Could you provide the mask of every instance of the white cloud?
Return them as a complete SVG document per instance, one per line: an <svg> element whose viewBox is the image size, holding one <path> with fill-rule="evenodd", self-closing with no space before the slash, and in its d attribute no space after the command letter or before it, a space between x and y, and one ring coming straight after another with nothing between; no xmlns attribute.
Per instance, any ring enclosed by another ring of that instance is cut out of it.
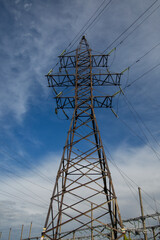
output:
<svg viewBox="0 0 160 240"><path fill-rule="evenodd" d="M25 3L24 6L25 10L28 11L29 11L32 6L32 3Z"/></svg>
<svg viewBox="0 0 160 240"><path fill-rule="evenodd" d="M20 1L21 0L15 0L15 4L18 4Z"/></svg>

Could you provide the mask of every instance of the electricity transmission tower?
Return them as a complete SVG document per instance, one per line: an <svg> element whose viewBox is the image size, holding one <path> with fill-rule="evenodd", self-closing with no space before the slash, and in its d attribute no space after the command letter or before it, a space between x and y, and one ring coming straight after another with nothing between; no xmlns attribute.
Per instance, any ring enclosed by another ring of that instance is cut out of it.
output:
<svg viewBox="0 0 160 240"><path fill-rule="evenodd" d="M112 108L112 99L115 94L110 96L94 95L94 88L98 88L106 86L119 86L122 73L117 73L111 74L108 69L108 55L92 55L85 36L83 36L77 49L69 53L62 54L60 57L60 64L59 73L53 75L51 70L47 76L49 86L54 90L57 107L56 112L60 109L64 112L67 109L73 108L74 110L71 122L63 152L50 203L42 236L52 239L75 239L76 231L85 229L86 235L90 234L90 238L94 239L98 232L106 239L120 239L123 235L123 226L117 202L117 198L115 193L110 171L108 165L95 115L94 108ZM104 69L105 73L97 73L98 69ZM99 225L103 226L99 232L96 228Z"/></svg>

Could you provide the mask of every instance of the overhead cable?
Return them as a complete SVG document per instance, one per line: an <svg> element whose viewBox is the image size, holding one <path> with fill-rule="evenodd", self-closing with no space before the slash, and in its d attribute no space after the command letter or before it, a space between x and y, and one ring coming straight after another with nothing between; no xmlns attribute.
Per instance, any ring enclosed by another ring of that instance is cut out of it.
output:
<svg viewBox="0 0 160 240"><path fill-rule="evenodd" d="M45 201L42 196L40 196L34 192L30 189L28 188L20 182L18 182L15 178L13 179L12 177L5 173L6 177L7 175L8 177L9 178L13 181L17 183L18 185L22 186L23 189L25 190L25 189L36 196L37 197L39 198L37 199L42 202L42 203L46 203L45 202ZM27 194L28 196L32 197L32 195ZM25 194L27 193L21 192L24 194ZM4 183L6 184L6 180ZM11 185L8 186L13 187ZM19 191L17 188L15 189ZM44 202L41 201L42 199ZM15 187L15 184L14 185Z"/></svg>
<svg viewBox="0 0 160 240"><path fill-rule="evenodd" d="M123 88L123 90L124 90L132 85L137 81L139 80L147 74L151 72L155 69L160 66L160 63L157 64L144 73L133 81Z"/></svg>
<svg viewBox="0 0 160 240"><path fill-rule="evenodd" d="M124 42L134 31L148 19L155 11L157 11L160 6L159 4L158 7L157 7L147 16L145 16L147 17L143 19L130 33L124 38L122 40L119 44L116 45L116 48Z"/></svg>
<svg viewBox="0 0 160 240"><path fill-rule="evenodd" d="M37 187L41 188L50 192L51 192L51 190L34 182L33 182L29 179L28 179L23 176L23 179L25 181L31 183L31 184L36 186ZM6 171L13 175L13 176L17 176L18 178L22 179L22 177L19 175L14 172L16 171L11 171L11 169L4 167L0 166L0 170L1 169L4 171L2 172Z"/></svg>
<svg viewBox="0 0 160 240"><path fill-rule="evenodd" d="M107 150L107 151L109 154L111 158L111 159L108 160L115 166L122 177L122 178L127 180L129 185L137 192L137 188L134 187L128 180L129 180L137 187L139 187L139 185L130 177L119 167L118 166L112 156L110 152ZM156 200L150 195L145 191L144 191L142 187L141 186L141 190L152 200L157 202L155 203L158 203L160 206L160 203ZM136 198L135 194L134 197ZM151 208L153 209L152 206Z"/></svg>
<svg viewBox="0 0 160 240"><path fill-rule="evenodd" d="M46 207L33 202L27 200L16 195L12 194L9 192L2 190L0 190L2 196L3 195L9 195L15 198L17 198L21 200L23 200L23 202L27 202L31 204L42 208L46 210Z"/></svg>
<svg viewBox="0 0 160 240"><path fill-rule="evenodd" d="M46 176L42 173L40 175L40 170L39 172L34 170L34 168L31 168L30 163L29 165L26 163L26 159L23 158L25 161L21 161L14 157L9 153L7 151L1 150L0 151L1 153L8 156L10 158L14 160L19 163L19 164L24 166L30 170L32 172L42 178L46 181L50 183L50 184L54 184L53 183L48 177L44 177Z"/></svg>
<svg viewBox="0 0 160 240"><path fill-rule="evenodd" d="M160 146L160 145L156 138L155 137L150 130L146 125L139 114L138 113L135 109L132 104L127 97L125 93L124 97L129 108L129 104L131 107L130 109L133 114L136 113L135 114L140 121L141 123L148 132L153 139L156 143L158 146L159 148ZM149 141L147 137L145 138ZM132 107L133 111L131 109ZM134 113L133 112L134 110Z"/></svg>
<svg viewBox="0 0 160 240"><path fill-rule="evenodd" d="M25 192L24 192L13 185L8 184L5 180L4 182L2 179L0 181L4 184L8 186L13 189L14 189L20 193L21 193L37 201L37 199L29 194ZM44 204L46 203L44 202L42 202L39 198L38 201Z"/></svg>
<svg viewBox="0 0 160 240"><path fill-rule="evenodd" d="M95 18L95 15L100 9L106 1L107 0L104 0L92 15L87 21L84 25L79 31L73 39L68 45L63 52L67 52L66 51L71 49L78 40L80 36L84 35L84 34L96 20L113 0L110 0L98 14ZM48 73L49 75L52 72L59 63L59 60ZM91 22L88 26L88 24L91 20ZM85 29L84 32L83 30L84 29ZM83 31L83 33L81 33L82 31ZM86 29L85 28L86 26Z"/></svg>
<svg viewBox="0 0 160 240"><path fill-rule="evenodd" d="M153 2L140 16L126 29L110 44L103 52L103 53L109 49L115 42L116 44L117 39L118 41L120 37L121 38L134 24L138 22L138 20L144 16L156 3L157 2L159 1L157 0Z"/></svg>
<svg viewBox="0 0 160 240"><path fill-rule="evenodd" d="M134 65L141 61L141 59L142 59L146 56L152 51L159 46L160 46L160 42L154 46L143 55L140 57L129 66L129 68L133 67Z"/></svg>
<svg viewBox="0 0 160 240"><path fill-rule="evenodd" d="M69 47L69 49L74 46L74 45L77 41L77 39L78 41L77 36L78 38L83 35L87 30L95 21L101 14L111 2L112 0L109 1L100 12L94 19L94 17L95 15L103 5L106 1L107 0L104 0L100 6L98 8L87 21L84 25L79 31L74 38L70 43L66 49L66 51ZM94 20L89 24L89 25L88 27L87 25L92 19ZM83 31L83 33L81 33L81 34L79 33ZM87 26L87 27L85 30L86 25ZM80 34L80 36L78 35Z"/></svg>

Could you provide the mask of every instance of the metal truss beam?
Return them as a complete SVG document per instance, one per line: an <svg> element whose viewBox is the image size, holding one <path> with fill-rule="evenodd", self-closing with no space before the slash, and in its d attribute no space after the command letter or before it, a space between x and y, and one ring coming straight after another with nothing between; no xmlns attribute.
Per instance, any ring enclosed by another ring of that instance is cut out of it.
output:
<svg viewBox="0 0 160 240"><path fill-rule="evenodd" d="M60 62L60 67L63 68L76 68L76 56L74 55L62 55L64 56L59 56ZM91 57L91 61L92 67L107 67L108 65L108 55L92 55ZM84 61L79 66L87 65L86 64L87 60L88 59L84 57L82 60ZM84 50L83 55L85 52Z"/></svg>
<svg viewBox="0 0 160 240"><path fill-rule="evenodd" d="M111 108L112 106L112 98L114 97L110 96L96 96L94 97L93 98L93 107L96 108ZM75 97L55 97L56 102L57 106L57 109L71 109L75 107ZM84 102L88 102L88 100L84 99L85 100L81 99L83 104L80 105L82 106L78 106L82 109L86 108L86 105L85 107Z"/></svg>
<svg viewBox="0 0 160 240"><path fill-rule="evenodd" d="M55 75L46 75L46 76L48 80L48 86L51 87L75 87L76 85L76 75L74 74L59 74ZM116 85L120 86L121 75L123 74L119 73L112 73L114 74L108 73L110 74L92 74L92 85L95 86L116 86ZM85 79L88 77L86 76L84 76L84 80ZM89 78L91 76L89 75L88 75ZM86 84L85 86L87 86Z"/></svg>

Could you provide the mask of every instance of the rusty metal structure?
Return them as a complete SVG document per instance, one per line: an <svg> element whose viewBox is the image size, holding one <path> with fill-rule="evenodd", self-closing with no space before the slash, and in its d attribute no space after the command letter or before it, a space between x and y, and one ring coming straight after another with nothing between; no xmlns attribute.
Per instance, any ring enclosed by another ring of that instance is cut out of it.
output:
<svg viewBox="0 0 160 240"><path fill-rule="evenodd" d="M85 37L83 36L76 50L69 53L65 53L59 57L60 68L58 73L53 75L51 70L46 76L48 80L48 85L54 90L57 107L56 112L60 109L64 112L66 109L73 108L74 110L71 122L63 152L50 203L42 237L49 239L65 239L74 238L74 232L81 231L88 229L86 235L90 235L90 239L97 239L97 235L102 236L106 239L120 239L123 235L123 225L112 180L98 126L94 110L94 108L112 108L112 100L115 94L109 95L94 95L94 89L106 86L119 86L122 73L111 73L108 69L108 59L109 55L93 55ZM104 69L104 73L97 73L99 69ZM95 228L101 224L101 229ZM67 88L67 94L64 93Z"/></svg>

